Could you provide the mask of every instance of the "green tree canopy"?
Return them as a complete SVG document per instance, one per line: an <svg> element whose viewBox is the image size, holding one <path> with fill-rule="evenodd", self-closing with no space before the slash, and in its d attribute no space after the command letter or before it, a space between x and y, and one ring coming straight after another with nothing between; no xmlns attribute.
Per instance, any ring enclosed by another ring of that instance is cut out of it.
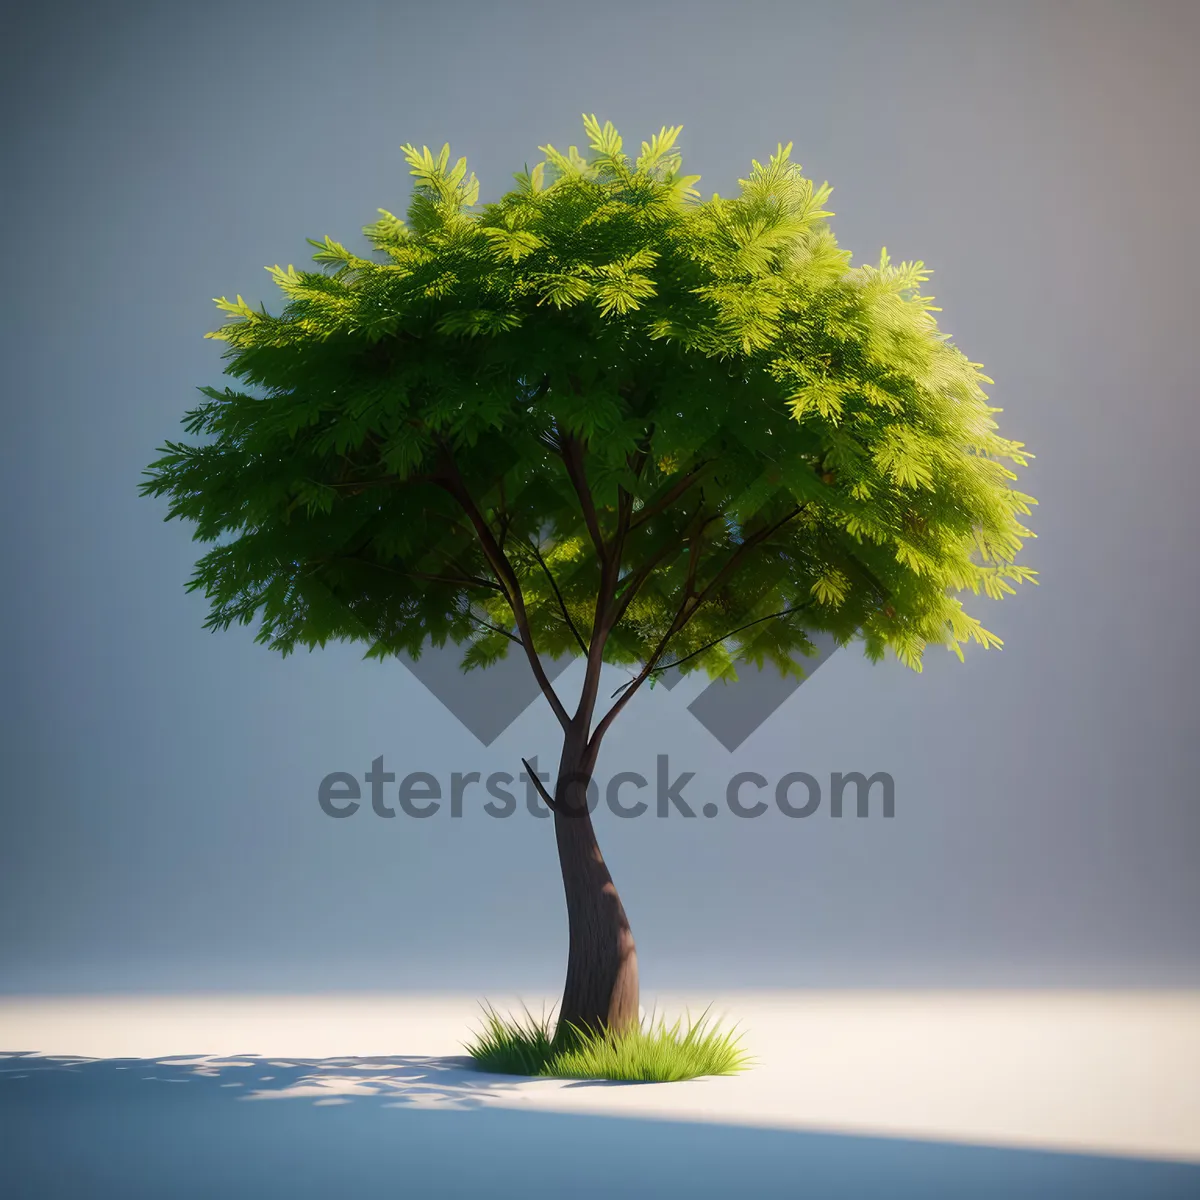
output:
<svg viewBox="0 0 1200 1200"><path fill-rule="evenodd" d="M829 186L813 187L782 145L765 166L756 161L736 197L701 201L674 148L680 128L662 128L631 165L613 126L585 116L592 156L541 147L546 157L497 202L481 205L465 160L404 146L416 184L405 222L386 210L364 230L378 257L364 258L328 237L314 244L321 271L267 268L288 300L280 316L220 298L231 323L207 336L228 342L226 373L257 390L200 388L207 400L185 417L192 443L167 442L142 491L170 497L169 515L195 522L195 538L213 543L190 582L211 600L210 627L260 619L259 640L282 652L350 638L377 658L454 640L469 667L488 665L518 642L529 653L594 652L607 663L640 664L639 681L669 666L726 676L743 660L800 674L814 629L861 641L873 660L888 650L919 671L925 646L1000 645L955 593L1002 596L1036 573L1016 563L1033 499L1010 486L1029 454L1000 435L980 383L991 381L937 330L922 262L852 266L826 223Z"/></svg>

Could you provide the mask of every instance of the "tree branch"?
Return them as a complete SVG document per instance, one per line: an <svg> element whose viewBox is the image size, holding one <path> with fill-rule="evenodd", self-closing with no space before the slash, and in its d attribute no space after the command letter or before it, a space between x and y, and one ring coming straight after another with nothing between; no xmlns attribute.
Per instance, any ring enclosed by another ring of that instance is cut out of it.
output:
<svg viewBox="0 0 1200 1200"><path fill-rule="evenodd" d="M531 551L537 560L552 588L565 621L575 638L578 645L585 656L589 653L588 647L571 617L559 588L543 557L537 547L518 538L515 543Z"/></svg>
<svg viewBox="0 0 1200 1200"><path fill-rule="evenodd" d="M564 434L561 439L561 455L569 478L580 502L583 517L601 565L607 561L609 553L599 523L593 497L587 482L584 464L582 443L573 434Z"/></svg>
<svg viewBox="0 0 1200 1200"><path fill-rule="evenodd" d="M554 813L560 812L561 808L549 794L537 774L527 760L523 758L521 760L530 778L543 800Z"/></svg>
<svg viewBox="0 0 1200 1200"><path fill-rule="evenodd" d="M496 633L500 634L519 645L523 644L520 639L510 632L483 620L470 612L464 614L471 620L484 628Z"/></svg>
<svg viewBox="0 0 1200 1200"><path fill-rule="evenodd" d="M589 749L595 743L596 748L616 717L636 692L657 664L672 637L689 622L706 598L744 562L749 552L765 541L802 511L805 506L797 506L776 522L745 539L726 563L699 593L693 596L691 591L696 565L695 559L689 565L689 578L683 599L667 631L641 671L596 727L589 741Z"/></svg>
<svg viewBox="0 0 1200 1200"><path fill-rule="evenodd" d="M691 659L742 631L760 623L786 616L811 607L812 602L808 601L748 622L705 644L685 656L670 663L657 666L648 674L652 676L671 669ZM610 698L614 698L633 683L632 679L615 690Z"/></svg>
<svg viewBox="0 0 1200 1200"><path fill-rule="evenodd" d="M537 682L564 730L570 727L571 719L545 672L536 650L520 584L515 572L473 499L461 475L448 445L439 438L446 474L438 481L460 504L474 528L488 562L504 590L521 636L521 641Z"/></svg>
<svg viewBox="0 0 1200 1200"><path fill-rule="evenodd" d="M612 548L612 557L619 573L619 568L626 540L632 524L634 496L623 487L618 486L618 502L617 525ZM640 478L651 451L654 428L652 423L645 432L642 443L633 457L626 455L626 463L636 478ZM614 596L616 586L620 581L618 576L614 584Z"/></svg>
<svg viewBox="0 0 1200 1200"><path fill-rule="evenodd" d="M611 620L611 626L616 625L653 571L658 566L673 553L678 554L687 546L687 542L676 537L670 537L635 571L629 572L619 580L616 592L616 603ZM715 515L703 519L697 530L697 535L719 517ZM698 507L689 524L699 520L701 509Z"/></svg>
<svg viewBox="0 0 1200 1200"><path fill-rule="evenodd" d="M392 574L421 581L436 582L458 587L473 587L503 593L503 589L494 581L472 576L452 576L423 572L401 570L358 554L336 555L312 561L317 565L339 560L356 562Z"/></svg>
<svg viewBox="0 0 1200 1200"><path fill-rule="evenodd" d="M655 501L648 505L644 505L631 525L631 529L636 529L648 520L664 511L687 492L699 479L703 471L713 460L703 460Z"/></svg>
<svg viewBox="0 0 1200 1200"><path fill-rule="evenodd" d="M583 686L574 721L587 737L598 696L605 649L610 633L629 603L629 594L620 605L615 601L620 579L620 568L633 509L634 495L619 485L616 527L611 544L601 556L600 576L595 605L592 631ZM652 428L645 433L642 445L632 460L626 456L627 465L639 476L650 450Z"/></svg>
<svg viewBox="0 0 1200 1200"><path fill-rule="evenodd" d="M503 549L509 529L510 519L506 503L503 477L501 477L498 484L499 501L497 506L500 517L500 525L498 539L498 546Z"/></svg>

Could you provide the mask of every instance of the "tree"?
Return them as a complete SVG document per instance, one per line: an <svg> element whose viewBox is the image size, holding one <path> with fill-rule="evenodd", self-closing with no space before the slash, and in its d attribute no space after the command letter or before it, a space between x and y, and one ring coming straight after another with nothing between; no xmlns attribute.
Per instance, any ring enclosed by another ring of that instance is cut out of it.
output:
<svg viewBox="0 0 1200 1200"><path fill-rule="evenodd" d="M482 668L515 649L525 656L563 732L556 782L542 794L552 812L569 918L569 956L558 1029L622 1029L638 1019L637 959L630 927L596 839L585 796L605 734L644 684L671 667L729 678L743 662L801 676L814 630L861 643L874 661L892 652L918 672L927 644L1000 646L954 593L1001 597L1036 573L1016 563L1033 499L1009 486L1029 454L999 434L979 381L992 383L937 330L922 262L853 267L825 222L829 185L814 189L782 144L764 167L756 161L738 196L701 201L674 148L680 128L662 128L631 166L615 128L585 116L592 156L541 147L547 158L496 203L478 205L479 182L461 159L404 146L416 183L405 222L386 210L364 230L378 257L365 259L329 237L313 242L320 271L267 268L289 301L280 316L220 298L232 321L206 336L228 342L226 373L263 393L208 387L183 424L196 443L167 442L146 474L142 494L170 497L168 518L187 518L208 549L189 584L210 600L209 629L259 620L257 640L282 653L353 639L378 659L452 641L464 648L463 669ZM556 692L538 656L577 653L586 661L581 691L570 703ZM630 680L611 697L601 697L602 664L627 667Z"/></svg>

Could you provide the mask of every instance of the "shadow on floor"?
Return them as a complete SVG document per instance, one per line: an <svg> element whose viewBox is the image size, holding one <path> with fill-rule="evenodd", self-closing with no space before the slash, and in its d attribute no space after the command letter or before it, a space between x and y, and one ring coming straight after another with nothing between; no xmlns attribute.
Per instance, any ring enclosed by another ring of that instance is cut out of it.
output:
<svg viewBox="0 0 1200 1200"><path fill-rule="evenodd" d="M344 1197L382 1193L431 1200L450 1197L610 1199L614 1197L705 1200L725 1197L918 1200L1179 1200L1200 1196L1199 1166L893 1139L771 1130L723 1125L556 1113L493 1106L522 1081L475 1071L467 1059L408 1056L311 1060L235 1056L92 1060L11 1053L0 1055L0 1190L7 1200L105 1200L185 1200Z"/></svg>

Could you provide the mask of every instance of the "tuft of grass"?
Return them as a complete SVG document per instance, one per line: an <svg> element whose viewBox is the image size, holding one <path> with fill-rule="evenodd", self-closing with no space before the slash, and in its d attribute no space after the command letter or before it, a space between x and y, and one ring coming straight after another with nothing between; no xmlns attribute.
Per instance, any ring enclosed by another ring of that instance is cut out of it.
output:
<svg viewBox="0 0 1200 1200"><path fill-rule="evenodd" d="M542 1074L554 1055L550 1017L535 1018L526 1008L524 1018L500 1016L490 1004L484 1004L483 1026L464 1047L469 1055L481 1069L503 1074L534 1076Z"/></svg>
<svg viewBox="0 0 1200 1200"><path fill-rule="evenodd" d="M709 1022L707 1011L696 1021L678 1019L669 1027L661 1017L656 1023L653 1017L623 1032L598 1034L571 1028L569 1036L556 1038L552 1033L552 1018L544 1013L539 1019L525 1009L523 1017L503 1016L485 1003L483 1026L464 1047L480 1069L503 1074L562 1078L649 1082L679 1081L710 1075L728 1075L744 1071L752 1062L735 1030L722 1031L717 1022Z"/></svg>

